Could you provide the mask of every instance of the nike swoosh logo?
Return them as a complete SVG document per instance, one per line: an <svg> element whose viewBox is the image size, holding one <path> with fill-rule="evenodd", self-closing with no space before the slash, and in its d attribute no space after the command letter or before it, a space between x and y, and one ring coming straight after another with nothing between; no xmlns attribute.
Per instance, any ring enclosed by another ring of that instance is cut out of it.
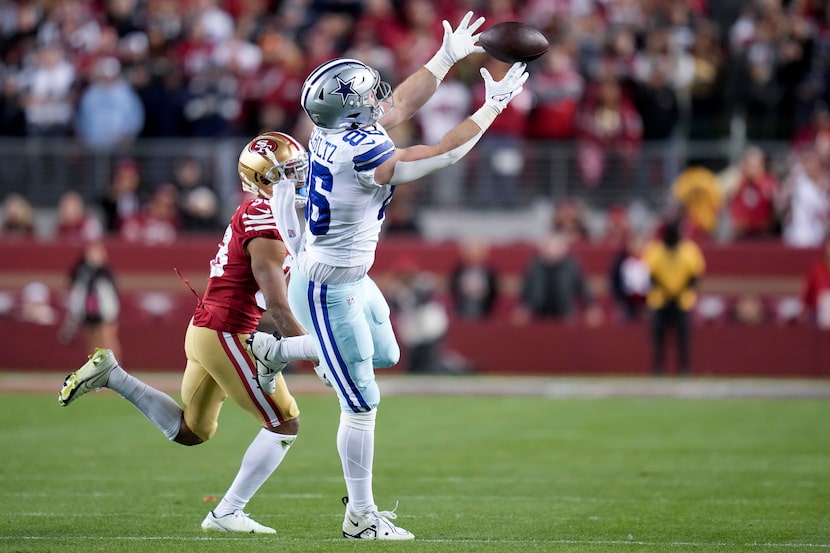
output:
<svg viewBox="0 0 830 553"><path fill-rule="evenodd" d="M356 527L360 526L359 525L359 523L354 521L347 517L347 519L350 523Z"/></svg>

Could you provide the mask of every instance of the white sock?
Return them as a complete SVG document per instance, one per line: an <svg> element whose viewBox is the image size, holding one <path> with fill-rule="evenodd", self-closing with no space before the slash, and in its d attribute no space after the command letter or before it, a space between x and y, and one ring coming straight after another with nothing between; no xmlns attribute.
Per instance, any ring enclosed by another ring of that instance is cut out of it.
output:
<svg viewBox="0 0 830 553"><path fill-rule="evenodd" d="M297 435L285 435L271 432L263 428L254 439L244 454L240 468L233 482L223 498L213 511L216 517L220 517L244 508L256 492L274 472L284 458Z"/></svg>
<svg viewBox="0 0 830 553"><path fill-rule="evenodd" d="M318 357L316 350L315 342L311 335L301 335L303 336L283 337L278 342L279 348L277 358L285 362L301 360L306 360L317 361Z"/></svg>
<svg viewBox="0 0 830 553"><path fill-rule="evenodd" d="M106 386L116 392L133 404L142 414L164 433L168 439L173 440L179 432L183 411L177 402L170 396L150 386L128 373L118 365L111 372Z"/></svg>
<svg viewBox="0 0 830 553"><path fill-rule="evenodd" d="M372 474L374 442L374 431L370 430L354 428L346 423L341 415L337 436L337 446L343 469L350 509L357 514L363 514L370 506L375 507L372 488Z"/></svg>

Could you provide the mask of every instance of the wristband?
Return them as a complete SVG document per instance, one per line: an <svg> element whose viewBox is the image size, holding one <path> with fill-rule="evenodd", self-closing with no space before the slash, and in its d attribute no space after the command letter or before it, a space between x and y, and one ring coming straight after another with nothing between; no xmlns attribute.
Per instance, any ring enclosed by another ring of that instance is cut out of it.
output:
<svg viewBox="0 0 830 553"><path fill-rule="evenodd" d="M446 57L439 51L423 66L437 78L439 82L443 81L446 75L452 67L453 64L446 61Z"/></svg>
<svg viewBox="0 0 830 553"><path fill-rule="evenodd" d="M497 106L486 101L477 111L473 113L470 117L479 127L483 133L492 124L501 111Z"/></svg>

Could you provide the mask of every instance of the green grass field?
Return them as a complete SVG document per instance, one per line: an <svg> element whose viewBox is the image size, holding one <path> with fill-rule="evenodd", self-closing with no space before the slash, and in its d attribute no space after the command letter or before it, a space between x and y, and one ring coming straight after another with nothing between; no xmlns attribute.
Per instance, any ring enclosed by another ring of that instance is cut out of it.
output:
<svg viewBox="0 0 830 553"><path fill-rule="evenodd" d="M390 396L382 403L376 439L375 495L381 509L391 509L399 499L398 523L417 535L414 543L365 543L341 540L343 482L334 442L338 413L335 399L327 395L298 395L303 423L301 435L285 462L246 508L254 518L278 529L278 536L204 535L198 526L215 497L221 497L236 472L242 453L258 428L233 404L226 405L216 438L204 445L190 449L170 443L133 408L110 391L91 395L64 409L57 404L55 394L0 394L0 552L180 552L281 551L556 552L705 551L830 551L830 401L811 399L555 399L531 397Z"/></svg>

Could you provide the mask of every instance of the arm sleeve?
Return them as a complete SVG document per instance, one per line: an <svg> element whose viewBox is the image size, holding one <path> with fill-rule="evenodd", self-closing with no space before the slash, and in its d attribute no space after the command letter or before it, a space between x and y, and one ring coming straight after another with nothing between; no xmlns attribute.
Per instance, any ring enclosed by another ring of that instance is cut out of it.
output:
<svg viewBox="0 0 830 553"><path fill-rule="evenodd" d="M272 197L269 201L277 228L290 257L296 257L300 249L302 240L302 233L294 202L295 191L293 181L281 180L273 185Z"/></svg>
<svg viewBox="0 0 830 553"><path fill-rule="evenodd" d="M451 165L455 163L467 154L480 139L484 132L479 132L469 140L454 149L439 155L423 159L411 161L397 161L389 184L396 185L412 182L437 170Z"/></svg>

